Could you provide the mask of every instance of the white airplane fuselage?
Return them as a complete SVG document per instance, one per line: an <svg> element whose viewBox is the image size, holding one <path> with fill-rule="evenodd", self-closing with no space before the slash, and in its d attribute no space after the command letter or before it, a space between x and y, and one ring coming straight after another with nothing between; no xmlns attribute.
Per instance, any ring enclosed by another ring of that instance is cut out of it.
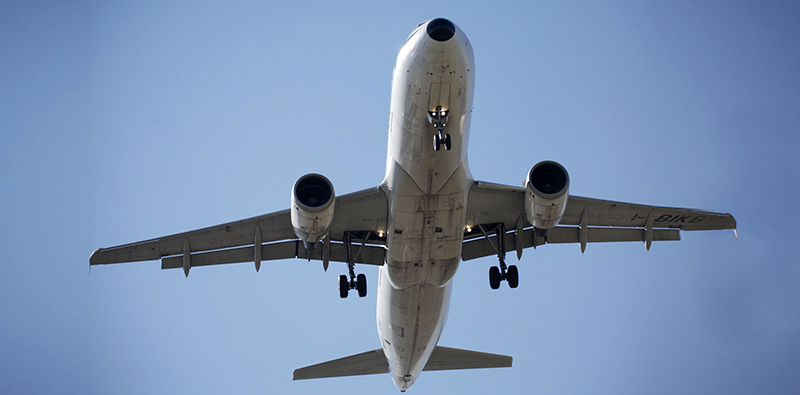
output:
<svg viewBox="0 0 800 395"><path fill-rule="evenodd" d="M386 177L381 186L388 196L389 209L385 265L380 267L377 291L377 324L381 344L388 361L394 382L404 392L416 379L427 362L440 337L448 311L453 277L460 262L468 194L472 179L467 162L467 146L471 114L474 82L474 59L472 47L464 33L449 21L436 19L419 25L401 49L393 72ZM438 151L434 149L434 136L439 133L428 115L438 109L448 113L443 133L450 135L450 150L443 145ZM447 39L447 30L451 26L453 35ZM429 24L440 27L432 33Z"/></svg>

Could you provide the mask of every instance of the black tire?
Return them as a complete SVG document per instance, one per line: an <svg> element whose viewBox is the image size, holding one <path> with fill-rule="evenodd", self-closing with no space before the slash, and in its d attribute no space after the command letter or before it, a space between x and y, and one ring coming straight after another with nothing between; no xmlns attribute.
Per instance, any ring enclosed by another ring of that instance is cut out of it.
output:
<svg viewBox="0 0 800 395"><path fill-rule="evenodd" d="M348 279L346 275L340 275L338 280L339 292L340 298L347 298L349 291L349 283Z"/></svg>
<svg viewBox="0 0 800 395"><path fill-rule="evenodd" d="M494 266L492 266L489 270L489 279L490 287L493 289L499 289L500 285L500 272L498 267Z"/></svg>
<svg viewBox="0 0 800 395"><path fill-rule="evenodd" d="M446 134L445 137L444 141L445 149L449 151L451 148L451 139L450 134Z"/></svg>
<svg viewBox="0 0 800 395"><path fill-rule="evenodd" d="M365 297L367 294L367 280L365 275L363 274L358 274L356 284L359 297Z"/></svg>
<svg viewBox="0 0 800 395"><path fill-rule="evenodd" d="M517 267L514 265L512 265L508 267L507 277L508 275L508 283L510 288L517 288L517 287L519 283L519 275Z"/></svg>
<svg viewBox="0 0 800 395"><path fill-rule="evenodd" d="M440 141L438 135L434 135L434 141L433 148L434 146L434 151L439 151L441 142Z"/></svg>

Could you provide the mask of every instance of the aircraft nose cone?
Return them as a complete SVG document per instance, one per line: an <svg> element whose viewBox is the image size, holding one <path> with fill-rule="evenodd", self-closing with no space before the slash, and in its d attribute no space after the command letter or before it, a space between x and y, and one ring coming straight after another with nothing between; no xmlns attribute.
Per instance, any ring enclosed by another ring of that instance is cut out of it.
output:
<svg viewBox="0 0 800 395"><path fill-rule="evenodd" d="M455 32L455 27L453 23L446 19L442 18L437 18L430 21L427 26L427 34L433 39L437 41L444 42L448 40L454 36Z"/></svg>

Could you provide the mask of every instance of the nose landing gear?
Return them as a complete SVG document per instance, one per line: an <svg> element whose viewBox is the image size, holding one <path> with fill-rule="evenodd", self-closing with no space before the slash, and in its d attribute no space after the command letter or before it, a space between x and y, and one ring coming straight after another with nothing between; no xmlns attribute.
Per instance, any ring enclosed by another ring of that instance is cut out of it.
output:
<svg viewBox="0 0 800 395"><path fill-rule="evenodd" d="M437 106L435 110L428 113L428 118L432 125L437 128L437 134L434 135L434 150L439 151L444 144L445 150L451 150L451 141L450 134L445 134L444 131L448 117L449 111L442 109L442 106Z"/></svg>
<svg viewBox="0 0 800 395"><path fill-rule="evenodd" d="M435 152L440 150L442 145L444 145L445 150L449 151L451 147L451 143L450 134L446 134L442 135L440 132L440 134L434 135L434 148Z"/></svg>

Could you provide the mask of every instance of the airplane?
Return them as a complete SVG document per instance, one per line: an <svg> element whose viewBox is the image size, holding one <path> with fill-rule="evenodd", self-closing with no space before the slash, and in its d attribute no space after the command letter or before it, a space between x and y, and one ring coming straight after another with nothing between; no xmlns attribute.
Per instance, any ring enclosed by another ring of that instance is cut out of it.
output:
<svg viewBox="0 0 800 395"><path fill-rule="evenodd" d="M461 261L496 255L498 264L489 268L489 287L497 290L503 282L516 289L520 281L517 266L505 263L506 252L514 251L519 261L524 249L554 243L576 243L583 253L590 242L643 242L648 251L653 241L680 240L680 231L737 229L733 215L689 209L641 205L569 195L570 178L564 166L551 160L540 161L529 170L523 188L473 180L468 164L467 147L472 111L475 71L473 48L464 31L447 19L437 18L418 24L401 48L393 71L387 159L385 179L376 187L336 197L332 181L320 174L305 174L293 184L289 209L251 218L144 241L96 250L90 257L90 265L96 265L161 259L162 269L183 269L185 276L196 266L253 262L257 272L263 261L297 258L320 261L326 272L331 261L346 263L347 273L338 277L339 296L346 299L352 289L362 298L367 294L367 276L356 273L355 264L379 265L377 284L377 328L381 348L294 370L293 380L388 373L401 393L406 391L423 371L511 367L512 357L438 346L449 308L453 280Z"/></svg>

